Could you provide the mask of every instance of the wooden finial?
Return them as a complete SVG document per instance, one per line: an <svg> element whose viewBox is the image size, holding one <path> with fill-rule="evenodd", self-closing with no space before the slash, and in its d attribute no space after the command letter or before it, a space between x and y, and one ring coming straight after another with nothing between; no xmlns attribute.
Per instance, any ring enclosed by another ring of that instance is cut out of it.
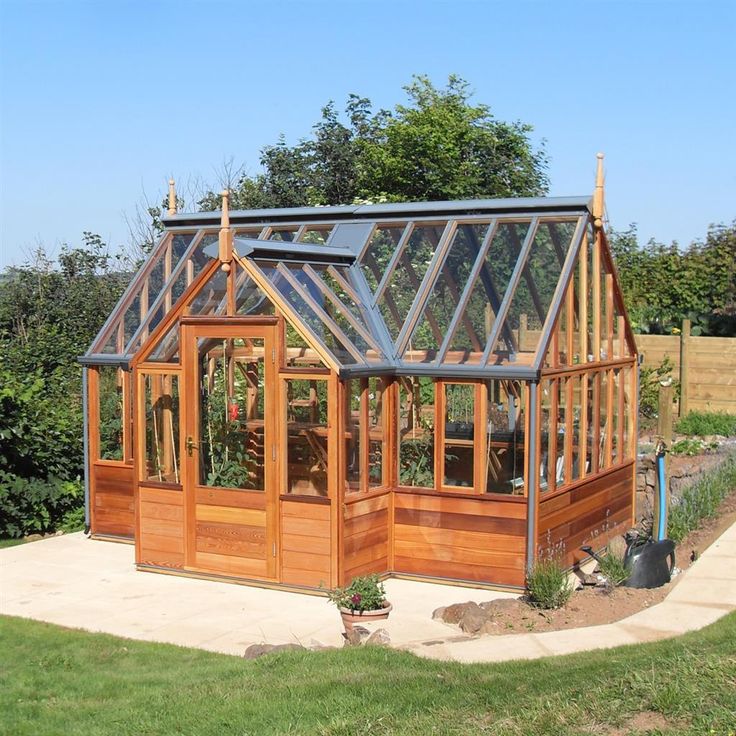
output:
<svg viewBox="0 0 736 736"><path fill-rule="evenodd" d="M169 184L168 205L168 214L171 216L175 215L177 211L176 190L175 186L175 182L173 178L170 178L168 184Z"/></svg>
<svg viewBox="0 0 736 736"><path fill-rule="evenodd" d="M604 153L597 153L597 164L595 188L593 203L593 210L594 224L596 228L601 228L603 224L604 206L604 176L603 165Z"/></svg>
<svg viewBox="0 0 736 736"><path fill-rule="evenodd" d="M230 193L227 189L222 191L221 229L219 235L219 258L221 262L223 271L227 272L231 269L233 235L230 229L229 210L229 199Z"/></svg>

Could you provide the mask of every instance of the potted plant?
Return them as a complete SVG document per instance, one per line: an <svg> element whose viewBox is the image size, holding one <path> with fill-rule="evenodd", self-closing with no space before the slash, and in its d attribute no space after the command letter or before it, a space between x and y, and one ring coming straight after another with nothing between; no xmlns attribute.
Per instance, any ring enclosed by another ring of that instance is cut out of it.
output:
<svg viewBox="0 0 736 736"><path fill-rule="evenodd" d="M334 589L328 592L328 599L336 605L341 615L346 631L351 630L354 623L363 622L370 622L388 618L392 606L385 598L385 590L378 574L354 577L348 586Z"/></svg>

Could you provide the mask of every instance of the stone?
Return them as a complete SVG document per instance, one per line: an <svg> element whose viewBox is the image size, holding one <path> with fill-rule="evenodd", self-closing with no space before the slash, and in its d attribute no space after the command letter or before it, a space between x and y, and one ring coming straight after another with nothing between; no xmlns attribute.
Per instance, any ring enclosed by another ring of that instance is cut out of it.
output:
<svg viewBox="0 0 736 736"><path fill-rule="evenodd" d="M511 598L507 599L500 599L484 602L480 604L481 607L486 613L491 615L502 612L513 612L525 605L523 602L515 598Z"/></svg>
<svg viewBox="0 0 736 736"><path fill-rule="evenodd" d="M359 625L354 625L354 626L346 630L343 636L345 640L344 645L347 646L359 646L365 642L370 637L371 632L363 626Z"/></svg>
<svg viewBox="0 0 736 736"><path fill-rule="evenodd" d="M443 621L445 612L447 607L445 605L434 610L432 614L432 620L438 620Z"/></svg>
<svg viewBox="0 0 736 736"><path fill-rule="evenodd" d="M647 486L654 487L656 484L656 474L653 468L646 471L645 477Z"/></svg>
<svg viewBox="0 0 736 736"><path fill-rule="evenodd" d="M372 633L365 642L366 646L389 646L391 642L389 633L384 628L379 628Z"/></svg>
<svg viewBox="0 0 736 736"><path fill-rule="evenodd" d="M636 490L639 492L646 490L646 473L638 472L636 476Z"/></svg>
<svg viewBox="0 0 736 736"><path fill-rule="evenodd" d="M285 651L305 650L304 646L294 643L289 643L285 644L276 645L266 644L254 644L249 646L245 651L243 656L247 659L254 659L269 654Z"/></svg>
<svg viewBox="0 0 736 736"><path fill-rule="evenodd" d="M480 612L473 610L466 611L459 623L459 627L464 633L474 635L482 631L485 624L488 620L488 616L483 610L479 608Z"/></svg>
<svg viewBox="0 0 736 736"><path fill-rule="evenodd" d="M483 615L483 611L477 603L470 601L468 602L455 604L436 610L433 614L433 618L441 620L445 623L459 625L461 621L467 613L472 612L478 615ZM442 611L441 616L436 616L440 611Z"/></svg>

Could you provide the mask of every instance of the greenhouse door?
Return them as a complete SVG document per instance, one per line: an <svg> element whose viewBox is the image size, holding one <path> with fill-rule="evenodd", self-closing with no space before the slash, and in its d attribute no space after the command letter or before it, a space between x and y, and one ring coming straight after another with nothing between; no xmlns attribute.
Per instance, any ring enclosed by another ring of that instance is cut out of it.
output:
<svg viewBox="0 0 736 736"><path fill-rule="evenodd" d="M184 429L182 433L184 465L186 569L235 577L277 580L277 514L278 492L276 478L275 418L276 414L276 325L230 318L225 322L192 318L182 318L184 389L182 400Z"/></svg>

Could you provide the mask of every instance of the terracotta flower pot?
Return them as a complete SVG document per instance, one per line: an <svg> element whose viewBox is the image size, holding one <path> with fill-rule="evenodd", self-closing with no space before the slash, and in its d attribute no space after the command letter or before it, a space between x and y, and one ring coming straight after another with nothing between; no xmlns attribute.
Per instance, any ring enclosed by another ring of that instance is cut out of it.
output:
<svg viewBox="0 0 736 736"><path fill-rule="evenodd" d="M346 631L351 630L354 624L364 622L369 623L375 621L387 619L392 609L392 604L385 600L383 607L379 609L360 611L354 611L349 608L339 607L340 614Z"/></svg>

